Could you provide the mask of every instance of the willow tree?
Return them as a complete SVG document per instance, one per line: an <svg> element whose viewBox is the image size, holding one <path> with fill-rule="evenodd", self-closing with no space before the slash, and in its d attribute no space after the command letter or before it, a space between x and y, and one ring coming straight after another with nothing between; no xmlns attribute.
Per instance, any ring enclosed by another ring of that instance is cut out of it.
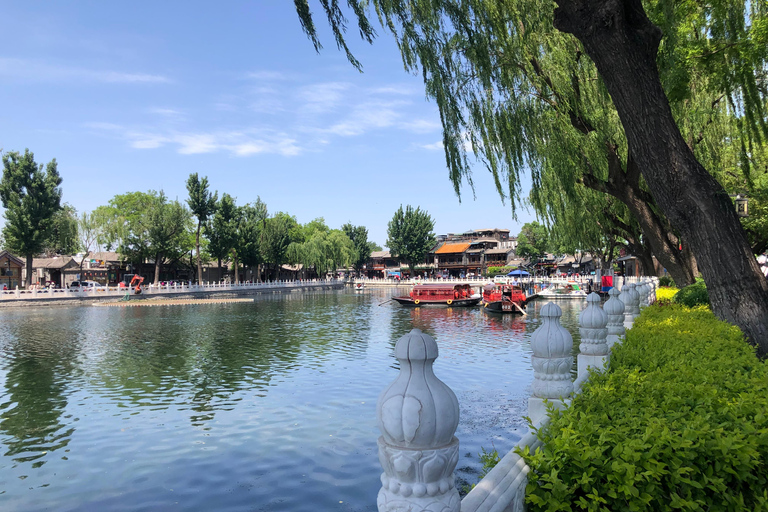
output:
<svg viewBox="0 0 768 512"><path fill-rule="evenodd" d="M538 151L553 141L553 126L568 126L582 133L581 151L569 152L570 165L608 186L618 178L628 206L663 215L670 226L658 225L634 211L646 237L659 241L654 251L663 263L669 234L678 233L706 279L714 312L721 318L738 325L764 356L768 354L768 284L761 275L727 192L698 159L690 142L706 136L706 121L687 139L676 121L684 111L686 95L691 94L692 105L700 106L702 96L711 98L709 111L713 116L727 106L745 140L759 143L768 134L764 111L766 92L761 84L765 70L768 35L765 0L707 0L700 2L649 1L646 5L660 28L650 20L640 0L520 0L513 2L438 0L413 0L408 3L373 0L381 21L396 35L407 68L423 73L428 95L435 99L441 114L446 159L457 193L463 178L471 184L471 163L465 148L469 146L493 174L499 193L508 195L513 207L520 191L518 174L529 166L535 175L543 158ZM311 34L314 30L300 10L304 29ZM692 120L707 118L709 113L689 112ZM597 124L598 117L612 121L608 125ZM329 15L332 25L344 25ZM680 101L673 110L669 101Z"/></svg>

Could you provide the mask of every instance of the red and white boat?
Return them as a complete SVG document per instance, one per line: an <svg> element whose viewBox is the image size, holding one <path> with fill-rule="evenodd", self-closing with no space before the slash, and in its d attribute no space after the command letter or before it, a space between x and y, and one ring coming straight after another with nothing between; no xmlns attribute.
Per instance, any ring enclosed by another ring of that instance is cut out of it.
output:
<svg viewBox="0 0 768 512"><path fill-rule="evenodd" d="M524 310L527 299L525 293L521 287L513 285L492 283L484 286L482 298L484 309L487 311L503 313L525 314Z"/></svg>
<svg viewBox="0 0 768 512"><path fill-rule="evenodd" d="M415 285L408 296L393 297L392 299L405 306L436 306L465 307L474 306L478 304L483 297L479 294L475 294L469 284L419 284Z"/></svg>

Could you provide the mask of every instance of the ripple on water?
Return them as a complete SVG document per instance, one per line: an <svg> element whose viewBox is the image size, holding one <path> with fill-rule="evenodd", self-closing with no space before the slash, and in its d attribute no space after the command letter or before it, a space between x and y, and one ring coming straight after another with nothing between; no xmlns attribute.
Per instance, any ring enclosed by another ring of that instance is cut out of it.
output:
<svg viewBox="0 0 768 512"><path fill-rule="evenodd" d="M386 301L392 292L372 290L364 294L334 292L260 297L254 303L158 308L76 308L0 310L0 488L4 511L51 510L263 510L267 511L374 510L381 469L377 457L376 398L397 374L398 363L393 357L394 343L414 326L435 337L441 350L434 372L458 394L462 415L457 433L461 442L460 476L473 484L479 465L477 454L481 448L508 450L526 430L523 421L531 375L529 338L537 324L516 317L488 315L477 309L407 309ZM564 323L579 313L565 308Z"/></svg>

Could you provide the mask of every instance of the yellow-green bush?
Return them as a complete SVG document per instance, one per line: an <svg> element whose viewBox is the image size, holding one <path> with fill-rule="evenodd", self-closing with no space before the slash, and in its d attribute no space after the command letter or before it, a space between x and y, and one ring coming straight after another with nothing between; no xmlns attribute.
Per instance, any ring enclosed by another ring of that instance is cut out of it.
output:
<svg viewBox="0 0 768 512"><path fill-rule="evenodd" d="M552 411L552 422L538 433L544 448L534 454L522 452L531 469L526 497L530 510L601 510L768 511L768 365L758 359L737 328L716 319L707 308L688 309L677 305L647 308L629 332L623 345L615 345L609 372L592 375L570 407L560 413Z"/></svg>
<svg viewBox="0 0 768 512"><path fill-rule="evenodd" d="M679 290L673 287L661 287L656 290L656 299L660 301L671 301L674 296Z"/></svg>

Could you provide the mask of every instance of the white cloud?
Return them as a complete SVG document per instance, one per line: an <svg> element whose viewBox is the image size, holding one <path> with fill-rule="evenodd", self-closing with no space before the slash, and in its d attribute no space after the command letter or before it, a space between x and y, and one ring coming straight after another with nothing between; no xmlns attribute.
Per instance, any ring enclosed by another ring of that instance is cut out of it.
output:
<svg viewBox="0 0 768 512"><path fill-rule="evenodd" d="M424 119L415 119L417 120L407 121L399 123L399 127L407 131L415 133L424 134L441 130L442 128L441 124L436 121L432 121Z"/></svg>
<svg viewBox="0 0 768 512"><path fill-rule="evenodd" d="M371 130L385 128L393 126L402 115L397 109L398 103L383 104L369 103L356 106L351 114L345 119L322 131L332 134L343 136L356 136L361 135Z"/></svg>
<svg viewBox="0 0 768 512"><path fill-rule="evenodd" d="M443 150L444 148L442 141L440 141L430 144L420 145L421 148L429 150Z"/></svg>
<svg viewBox="0 0 768 512"><path fill-rule="evenodd" d="M129 84L170 83L170 79L164 76L144 73L131 73L108 70L97 70L53 64L37 60L21 59L0 57L0 77L13 80L41 82L69 82L92 83L125 83Z"/></svg>
<svg viewBox="0 0 768 512"><path fill-rule="evenodd" d="M341 103L342 99L349 99L349 96L344 94L350 90L350 84L341 82L328 82L309 85L299 88L297 96L302 102L301 111L316 114L329 112L333 110Z"/></svg>
<svg viewBox="0 0 768 512"><path fill-rule="evenodd" d="M166 108L150 108L148 111L153 114L156 114L170 117L174 117L182 115L182 112L174 109Z"/></svg>
<svg viewBox="0 0 768 512"><path fill-rule="evenodd" d="M275 71L262 70L248 73L245 76L249 79L260 81L269 81L286 80L289 78L284 73Z"/></svg>

